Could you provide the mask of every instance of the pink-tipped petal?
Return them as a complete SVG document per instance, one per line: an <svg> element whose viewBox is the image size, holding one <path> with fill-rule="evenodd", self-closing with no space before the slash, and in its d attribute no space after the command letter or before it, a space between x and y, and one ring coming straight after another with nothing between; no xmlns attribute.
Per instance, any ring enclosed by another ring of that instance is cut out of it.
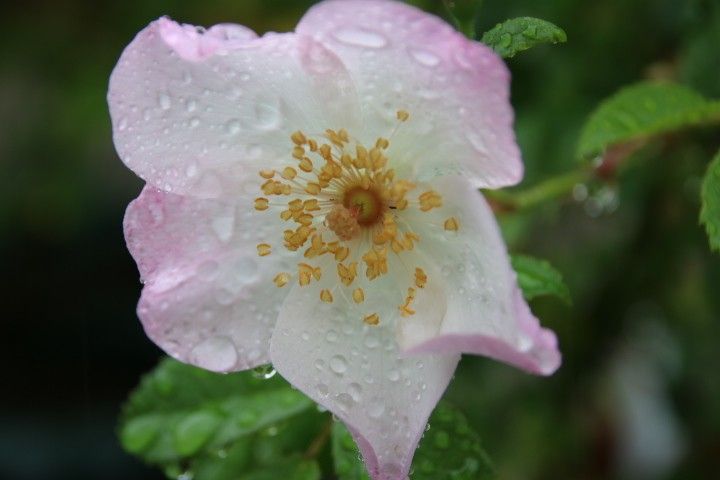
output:
<svg viewBox="0 0 720 480"><path fill-rule="evenodd" d="M393 333L399 316L397 306L401 299L394 279L383 277L374 281L379 283L372 291L366 290L366 301L358 306L339 287L334 290L334 302L330 304L319 302L318 290L335 283L334 272L323 271L323 280L316 288L295 286L282 307L271 341L270 356L274 366L282 376L317 402L331 411L346 424L356 440L373 480L404 480L407 476L415 449L422 435L428 418L452 376L460 356L456 354L401 358ZM365 325L363 317L374 312L379 314L380 324L375 326ZM418 316L443 314L440 308L418 308Z"/></svg>
<svg viewBox="0 0 720 480"><path fill-rule="evenodd" d="M420 180L446 174L463 174L477 187L493 188L515 184L522 178L523 167L513 130L513 113L509 100L509 72L500 58L486 46L467 39L438 18L406 4L388 0L330 0L319 3L309 10L297 26L297 32L310 35L324 44L341 58L350 71L361 99L365 126L364 140L370 142L379 136L387 136L397 123L396 112L402 108L410 113L410 120L401 126L393 137L391 148L395 162L408 162Z"/></svg>
<svg viewBox="0 0 720 480"><path fill-rule="evenodd" d="M350 76L337 56L310 38L294 34L268 34L260 38L242 26L225 24L217 25L206 31L161 18L142 30L125 50L111 76L108 95L115 145L119 155L126 164L149 183L165 191L208 198L233 197L244 178L255 175L259 169L283 166L293 148L289 136L296 130L321 132L328 128L351 128L359 110Z"/></svg>
<svg viewBox="0 0 720 480"><path fill-rule="evenodd" d="M252 203L238 205L231 203L169 194L146 186L140 196L129 205L125 216L124 227L128 248L138 264L144 286L138 309L138 314L149 337L170 355L182 361L215 371L229 371L246 369L268 362L268 345L279 307L288 291L274 287L272 279L277 272L289 267L287 258L279 252L260 258L256 252L256 244L277 238L279 231L269 232L266 223L260 222L262 213L253 211Z"/></svg>
<svg viewBox="0 0 720 480"><path fill-rule="evenodd" d="M415 317L401 320L397 333L399 342L407 354L416 354L461 352L488 356L537 374L549 375L559 367L561 360L554 332L541 327L537 318L533 316L517 285L516 276L510 265L507 251L493 214L482 195L463 179L456 177L445 177L433 183L433 187L443 196L443 207L427 213L414 213L415 219L410 219L421 239L417 246L424 255L435 260L434 272L429 275L428 285L437 282L442 286L447 303L445 315L441 321L420 325ZM443 230L444 220L455 216L460 226L457 232Z"/></svg>

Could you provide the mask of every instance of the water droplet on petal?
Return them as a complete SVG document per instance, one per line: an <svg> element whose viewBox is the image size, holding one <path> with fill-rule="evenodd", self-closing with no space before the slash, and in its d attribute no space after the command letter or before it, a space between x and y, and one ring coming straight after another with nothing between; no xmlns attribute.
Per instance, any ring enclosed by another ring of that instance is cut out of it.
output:
<svg viewBox="0 0 720 480"><path fill-rule="evenodd" d="M326 335L326 339L329 343L333 343L337 341L338 339L338 333L333 330L329 330Z"/></svg>
<svg viewBox="0 0 720 480"><path fill-rule="evenodd" d="M225 128L228 134L233 135L234 135L240 132L241 128L241 126L240 122L236 119L232 119L226 123Z"/></svg>
<svg viewBox="0 0 720 480"><path fill-rule="evenodd" d="M347 361L343 356L339 355L334 355L330 360L329 364L332 371L338 374L343 374L347 369Z"/></svg>
<svg viewBox="0 0 720 480"><path fill-rule="evenodd" d="M361 400L362 396L362 388L359 384L355 383L351 383L348 387L347 392L352 398L355 402L359 402Z"/></svg>
<svg viewBox="0 0 720 480"><path fill-rule="evenodd" d="M327 385L323 383L318 383L315 388L318 394L322 397L327 397L329 393L329 389Z"/></svg>
<svg viewBox="0 0 720 480"><path fill-rule="evenodd" d="M398 370L394 369L391 369L387 371L386 375L389 380L395 382L399 380L400 378L400 374Z"/></svg>
<svg viewBox="0 0 720 480"><path fill-rule="evenodd" d="M387 40L379 33L364 29L354 28L344 28L333 33L333 36L339 41L348 45L372 48L382 48L387 44Z"/></svg>
<svg viewBox="0 0 720 480"><path fill-rule="evenodd" d="M208 370L219 372L225 372L230 370L235 366L238 357L236 347L230 338L222 336L216 336L205 339L195 346L190 353L190 361L195 364Z"/></svg>
<svg viewBox="0 0 720 480"><path fill-rule="evenodd" d="M440 58L436 55L426 50L414 49L410 49L410 54L414 60L423 65L428 67L432 67L437 66L440 62Z"/></svg>
<svg viewBox="0 0 720 480"><path fill-rule="evenodd" d="M233 234L234 226L234 215L228 215L226 216L221 216L214 218L211 222L211 226L213 231L222 242L226 242L229 241Z"/></svg>
<svg viewBox="0 0 720 480"><path fill-rule="evenodd" d="M163 110L168 110L171 106L171 100L169 96L165 93L161 93L158 98L158 102L160 106Z"/></svg>
<svg viewBox="0 0 720 480"><path fill-rule="evenodd" d="M336 398L338 403L341 408L345 410L349 409L354 406L355 402L353 399L349 394L345 393L339 393Z"/></svg>
<svg viewBox="0 0 720 480"><path fill-rule="evenodd" d="M378 398L374 398L370 403L368 407L367 406L367 411L368 415L372 418L378 418L382 416L385 411L385 407L382 399Z"/></svg>

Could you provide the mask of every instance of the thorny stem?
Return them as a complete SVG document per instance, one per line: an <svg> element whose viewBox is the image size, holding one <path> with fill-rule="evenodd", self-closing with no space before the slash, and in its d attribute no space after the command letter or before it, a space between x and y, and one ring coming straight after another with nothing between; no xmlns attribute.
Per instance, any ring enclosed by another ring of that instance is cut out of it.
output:
<svg viewBox="0 0 720 480"><path fill-rule="evenodd" d="M313 440L304 454L304 458L308 459L317 457L320 453L324 447L330 437L332 429L333 421L331 417L325 424L321 430L318 434Z"/></svg>

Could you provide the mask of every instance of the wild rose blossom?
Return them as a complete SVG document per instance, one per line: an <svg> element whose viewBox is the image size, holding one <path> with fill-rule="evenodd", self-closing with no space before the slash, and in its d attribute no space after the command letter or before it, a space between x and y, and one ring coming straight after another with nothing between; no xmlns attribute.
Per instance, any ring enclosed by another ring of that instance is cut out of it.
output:
<svg viewBox="0 0 720 480"><path fill-rule="evenodd" d="M242 370L270 362L289 381L347 424L374 479L404 479L428 418L452 376L462 353L485 355L538 374L551 374L561 363L554 333L542 328L522 298L493 214L477 188L498 188L519 182L523 168L512 128L513 114L509 101L509 74L503 62L489 49L460 35L444 22L413 7L387 0L330 0L312 7L292 33L259 36L240 25L221 24L207 30L161 18L140 32L124 52L111 77L108 96L117 151L124 162L148 183L128 208L124 224L127 243L145 282L137 312L149 337L174 358L218 372Z"/></svg>

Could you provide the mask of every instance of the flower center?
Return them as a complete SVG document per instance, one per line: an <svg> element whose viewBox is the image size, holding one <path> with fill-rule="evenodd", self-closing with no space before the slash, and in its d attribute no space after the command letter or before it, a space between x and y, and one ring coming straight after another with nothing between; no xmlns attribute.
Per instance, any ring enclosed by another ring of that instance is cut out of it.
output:
<svg viewBox="0 0 720 480"><path fill-rule="evenodd" d="M365 188L361 186L357 186L345 191L343 199L343 206L348 209L355 218L358 224L362 226L369 226L374 224L381 220L385 207L381 194L376 188Z"/></svg>
<svg viewBox="0 0 720 480"><path fill-rule="evenodd" d="M309 261L322 256L330 256L336 263L338 282L332 289L321 289L320 300L329 303L333 302L333 292L344 287L355 287L349 295L356 304L363 304L366 292L355 285L359 260L365 263L365 277L371 281L388 273L388 255L400 255L413 250L420 237L399 217L405 209L415 207L424 213L442 206L442 197L432 189L421 193L414 202L408 195L417 187L413 182L395 178L395 170L388 168L389 159L386 155L391 140L379 137L371 149L354 140L345 129L327 131L315 138L298 131L291 135L293 157L298 167L286 166L281 171L262 170L259 175L265 180L260 189L267 196L255 198L255 209L262 212L272 207L281 207L280 219L293 225L283 232L283 246L292 252L304 248L303 257ZM399 308L401 315L408 316L415 313L411 306L417 290L425 287L427 276L419 265L408 280L410 286ZM322 279L322 268L302 262L298 264L297 278L301 287ZM277 287L284 287L293 275L282 271L273 279ZM273 246L269 243L262 243L257 246L259 256L271 255ZM460 225L452 216L443 223L446 231L457 231ZM369 313L362 318L368 325L377 325L380 321L378 313ZM289 201L276 203L270 200L270 196L291 196ZM400 110L396 115L400 122L408 121L409 113Z"/></svg>

